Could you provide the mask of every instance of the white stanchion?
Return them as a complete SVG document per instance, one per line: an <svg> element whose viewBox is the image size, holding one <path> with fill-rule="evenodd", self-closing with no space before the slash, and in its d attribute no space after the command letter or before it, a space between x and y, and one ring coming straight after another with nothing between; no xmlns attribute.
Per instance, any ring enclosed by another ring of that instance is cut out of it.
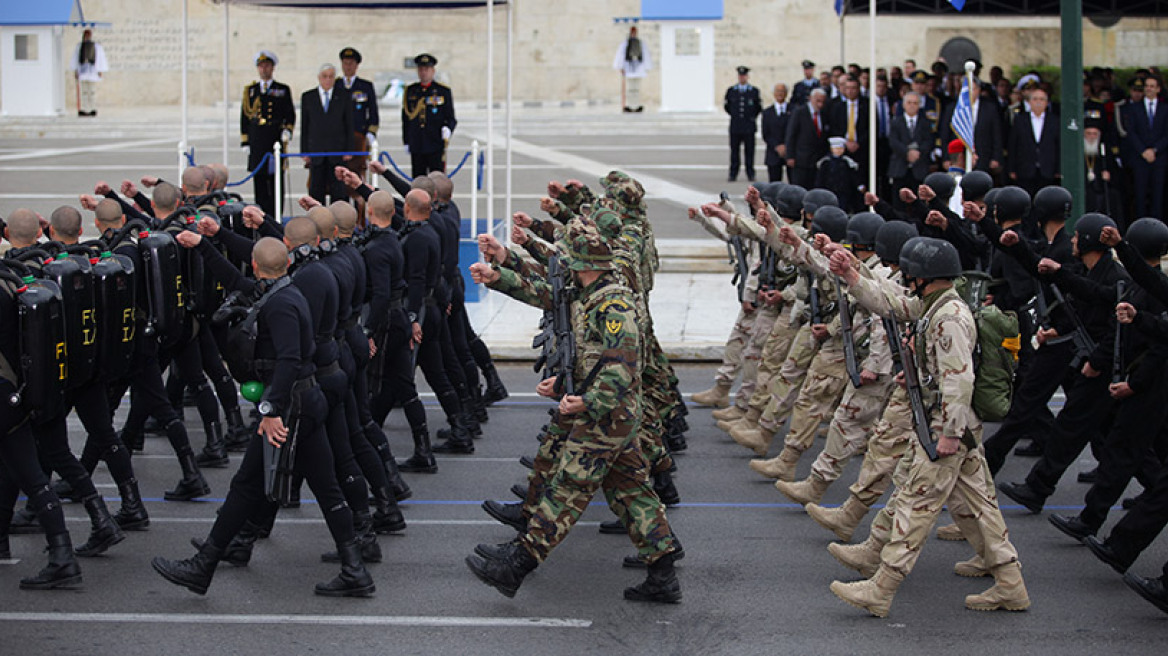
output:
<svg viewBox="0 0 1168 656"><path fill-rule="evenodd" d="M177 172L176 179L181 181L183 172L186 166L185 158L187 149L185 141L179 141L177 147Z"/></svg>
<svg viewBox="0 0 1168 656"><path fill-rule="evenodd" d="M472 141L471 158L472 163L471 174L471 236L477 240L478 230L478 161L480 149L480 144L477 139Z"/></svg>
<svg viewBox="0 0 1168 656"><path fill-rule="evenodd" d="M276 222L282 222L282 206L283 202L282 175L283 171L281 154L282 152L282 143L278 139L273 146L272 156L275 164L275 182L274 187L275 207L274 205Z"/></svg>
<svg viewBox="0 0 1168 656"><path fill-rule="evenodd" d="M379 150L377 139L373 139L368 143L369 151L369 161L366 167L366 182L369 186L374 188L376 187L375 182L376 175L372 170L370 165L375 161L377 161Z"/></svg>

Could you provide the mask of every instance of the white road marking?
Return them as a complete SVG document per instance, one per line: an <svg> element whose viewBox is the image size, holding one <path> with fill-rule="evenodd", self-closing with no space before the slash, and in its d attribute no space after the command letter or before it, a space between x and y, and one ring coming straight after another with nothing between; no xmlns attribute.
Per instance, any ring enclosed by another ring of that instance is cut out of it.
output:
<svg viewBox="0 0 1168 656"><path fill-rule="evenodd" d="M0 566L11 566L19 564L22 561L19 559L0 559Z"/></svg>
<svg viewBox="0 0 1168 656"><path fill-rule="evenodd" d="M518 457L475 457L453 456L435 456L439 462L452 463L456 462L477 463L504 463L513 462L518 464ZM177 456L170 454L140 454L136 453L131 457L135 460L168 460L177 462ZM103 484L105 485L95 485L95 487L116 487L116 485ZM232 467L236 461L233 457ZM242 452L237 455L242 458Z"/></svg>
<svg viewBox="0 0 1168 656"><path fill-rule="evenodd" d="M75 155L80 153L117 151L138 146L156 145L168 143L177 144L178 139L168 138L153 139L128 142L118 142L110 144L102 144L90 146L75 146L63 148L55 148L32 150L19 153L0 155L0 161L6 161L44 158L65 155ZM174 152L177 159L177 146Z"/></svg>
<svg viewBox="0 0 1168 656"><path fill-rule="evenodd" d="M590 628L592 620L565 618L513 617L402 616L318 615L277 614L269 615L211 614L159 613L62 613L9 612L0 614L0 622L82 622L148 624L195 624L286 625L290 624L328 626L404 626L482 628Z"/></svg>
<svg viewBox="0 0 1168 656"><path fill-rule="evenodd" d="M409 526L500 526L499 522L492 519L472 520L415 519L410 517L407 521ZM151 524L211 524L216 520L216 516L198 517L159 517L151 514L150 518ZM326 521L322 518L282 518L276 520L276 525L324 525ZM575 525L585 527L598 527L601 522L593 521L578 521ZM86 517L74 517L68 516L65 521L80 523L87 523L91 521ZM15 564L19 559L11 562L0 560L0 564ZM466 507L478 508L467 503ZM401 502L409 506L409 501ZM412 506L416 509L425 506Z"/></svg>

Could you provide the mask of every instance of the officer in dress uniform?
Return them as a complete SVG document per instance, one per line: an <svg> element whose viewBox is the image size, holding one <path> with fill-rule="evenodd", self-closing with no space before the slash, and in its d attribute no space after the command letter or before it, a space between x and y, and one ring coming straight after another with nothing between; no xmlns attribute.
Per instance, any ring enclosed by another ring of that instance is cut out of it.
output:
<svg viewBox="0 0 1168 656"><path fill-rule="evenodd" d="M792 85L791 96L791 108L794 109L806 103L809 99L811 91L820 86L818 78L815 75L815 63L810 60L803 60L802 65L805 78Z"/></svg>
<svg viewBox="0 0 1168 656"><path fill-rule="evenodd" d="M268 214L275 214L275 196L274 187L276 163L270 160L259 171L255 170L265 154L271 152L277 140L283 141L285 153L296 121L296 115L290 88L272 79L272 73L279 60L275 54L263 49L255 56L255 63L260 79L247 86L244 91L241 109L241 145L248 158L248 171L256 171L253 180L256 203Z"/></svg>
<svg viewBox="0 0 1168 656"><path fill-rule="evenodd" d="M445 154L447 144L457 123L450 88L434 81L434 68L438 60L430 54L423 53L414 58L420 80L407 87L402 108L402 139L411 158L412 177L424 176L431 171L445 171Z"/></svg>
<svg viewBox="0 0 1168 656"><path fill-rule="evenodd" d="M730 136L730 167L728 181L736 181L740 165L739 147L745 151L744 162L748 180L755 181L754 156L755 145L754 139L757 128L757 119L762 110L762 104L759 90L748 83L750 68L740 65L737 69L738 77L738 84L729 88L726 92L724 102L724 109L731 117L729 130Z"/></svg>
<svg viewBox="0 0 1168 656"><path fill-rule="evenodd" d="M345 47L339 54L342 72L341 86L350 93L351 100L353 139L353 151L367 151L371 142L375 140L379 124L379 114L376 90L372 82L357 76L358 67L362 61L361 53L352 47ZM367 157L354 157L346 163L346 167L364 177L367 164Z"/></svg>

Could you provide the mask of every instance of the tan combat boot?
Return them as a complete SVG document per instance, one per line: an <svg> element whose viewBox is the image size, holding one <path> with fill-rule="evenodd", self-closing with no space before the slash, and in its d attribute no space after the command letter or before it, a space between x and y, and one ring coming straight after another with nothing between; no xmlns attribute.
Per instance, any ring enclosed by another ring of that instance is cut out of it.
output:
<svg viewBox="0 0 1168 656"><path fill-rule="evenodd" d="M951 524L939 527L936 531L936 536L938 540L953 541L963 541L966 539L959 528L956 524Z"/></svg>
<svg viewBox="0 0 1168 656"><path fill-rule="evenodd" d="M870 508L864 504L855 495L849 495L846 501L837 508L828 508L815 504L807 504L804 509L812 519L821 526L833 532L838 539L845 542L850 540L855 530Z"/></svg>
<svg viewBox="0 0 1168 656"><path fill-rule="evenodd" d="M779 480L775 484L776 489L793 501L803 506L814 503L819 503L831 483L813 474L805 480L793 483Z"/></svg>
<svg viewBox="0 0 1168 656"><path fill-rule="evenodd" d="M848 604L867 611L874 616L884 618L888 616L891 604L897 590L904 578L881 565L871 579L847 583L835 581L829 586L833 593Z"/></svg>
<svg viewBox="0 0 1168 656"><path fill-rule="evenodd" d="M693 394L690 399L696 404L700 406L720 408L726 408L729 404L729 396L731 388L731 383L727 382L717 381L713 387L707 390Z"/></svg>
<svg viewBox="0 0 1168 656"><path fill-rule="evenodd" d="M803 452L785 444L777 459L778 465L770 471L774 472L774 477L782 481L793 481L797 464Z"/></svg>
<svg viewBox="0 0 1168 656"><path fill-rule="evenodd" d="M731 422L735 421L743 417L746 413L746 411L736 405L730 405L729 407L712 411L711 415L715 420Z"/></svg>
<svg viewBox="0 0 1168 656"><path fill-rule="evenodd" d="M954 567L954 573L959 576L973 578L990 576L990 572L985 566L983 559L980 556L976 555L968 560L956 563Z"/></svg>
<svg viewBox="0 0 1168 656"><path fill-rule="evenodd" d="M751 422L748 417L744 417L742 420L729 424L727 432L732 439L740 445L749 448L753 448L753 445L760 441L761 437L761 428L757 422ZM722 422L718 422L720 428Z"/></svg>
<svg viewBox="0 0 1168 656"><path fill-rule="evenodd" d="M743 446L753 451L756 457L762 458L766 456L769 451L775 435L774 432L760 426L756 435L752 434L748 435L746 439L739 443Z"/></svg>
<svg viewBox="0 0 1168 656"><path fill-rule="evenodd" d="M883 545L870 536L864 542L852 545L837 543L830 543L827 548L830 554L846 567L856 571L867 577L871 577L876 571L880 564L880 557Z"/></svg>
<svg viewBox="0 0 1168 656"><path fill-rule="evenodd" d="M738 427L753 429L757 428L758 420L761 415L761 412L752 408L748 408L744 414L735 419L717 421L718 428L729 434L733 428Z"/></svg>
<svg viewBox="0 0 1168 656"><path fill-rule="evenodd" d="M995 568L992 573L995 580L995 585L980 594L967 596L965 600L965 607L972 610L987 611L999 610L1020 611L1028 609L1031 603L1022 577L1020 563L1015 561Z"/></svg>

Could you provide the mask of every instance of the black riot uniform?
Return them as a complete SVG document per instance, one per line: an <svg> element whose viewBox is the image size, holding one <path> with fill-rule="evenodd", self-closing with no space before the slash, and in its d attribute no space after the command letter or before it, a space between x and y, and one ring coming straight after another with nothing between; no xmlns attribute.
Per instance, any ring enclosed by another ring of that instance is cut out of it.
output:
<svg viewBox="0 0 1168 656"><path fill-rule="evenodd" d="M446 140L442 135L443 127L453 131L457 124L452 95L450 88L437 82L424 85L419 81L406 87L401 111L402 125L402 139L411 156L412 176L417 177L432 171L445 171ZM438 61L430 55L423 54L415 58L415 64L433 66Z"/></svg>
<svg viewBox="0 0 1168 656"><path fill-rule="evenodd" d="M243 94L240 122L241 146L249 147L248 171L256 171L253 180L256 203L271 215L275 212L275 197L274 186L276 173L281 169L280 164L269 159L261 170L255 170L266 153L270 153L275 143L280 140L284 130L291 132L295 126L296 116L291 89L286 85L272 80L266 85L261 81L256 81L246 87Z"/></svg>
<svg viewBox="0 0 1168 656"><path fill-rule="evenodd" d="M755 134L757 130L757 119L762 110L762 103L759 90L751 84L739 84L729 88L726 92L724 100L724 109L730 116L729 134L731 155L728 181L736 181L741 163L739 149L744 149L744 160L747 177L751 181L755 180L754 156L755 146ZM744 75L750 71L747 67L738 67L738 75Z"/></svg>

